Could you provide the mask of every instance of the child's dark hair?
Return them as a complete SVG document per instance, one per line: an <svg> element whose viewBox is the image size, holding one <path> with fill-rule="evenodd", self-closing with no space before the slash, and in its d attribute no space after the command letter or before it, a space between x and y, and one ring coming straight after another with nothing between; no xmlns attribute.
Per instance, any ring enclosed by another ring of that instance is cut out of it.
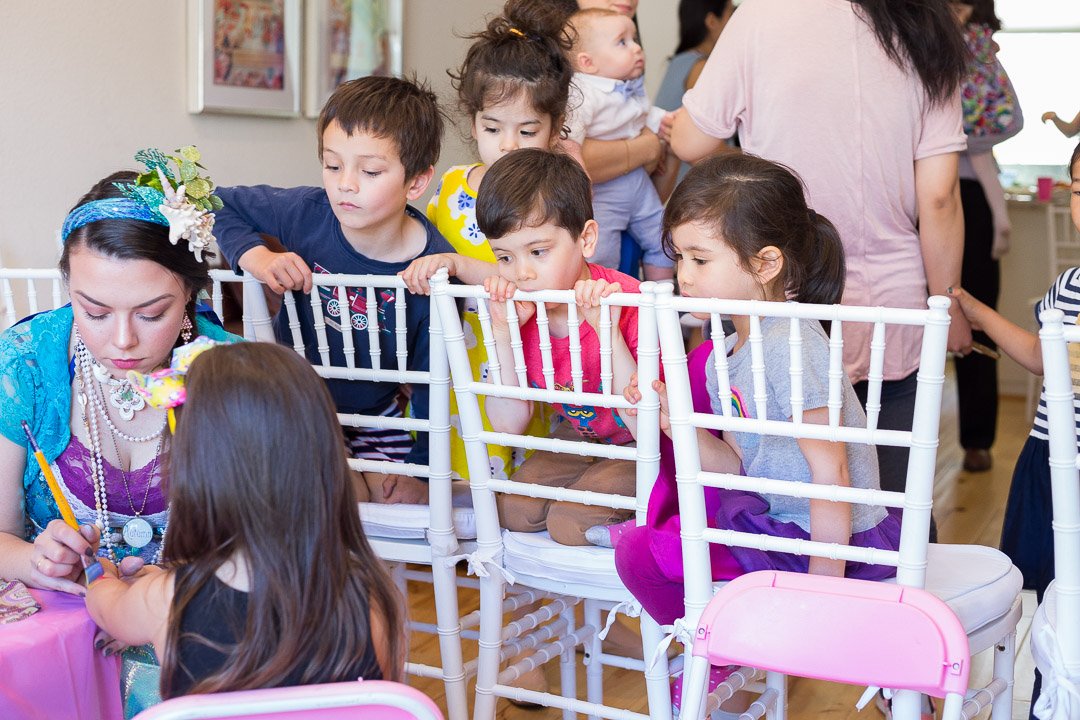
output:
<svg viewBox="0 0 1080 720"><path fill-rule="evenodd" d="M788 298L802 302L828 304L839 302L843 291L845 276L844 251L839 234L830 220L808 208L800 179L785 166L748 154L728 154L711 158L694 166L676 188L666 206L663 222L663 244L668 255L674 257L672 230L689 222L701 226L716 239L726 243L737 255L744 269L751 269L751 260L765 247L774 246L782 252L784 260L781 280Z"/></svg>
<svg viewBox="0 0 1080 720"><path fill-rule="evenodd" d="M532 226L550 222L566 230L575 238L581 235L586 223L593 218L590 180L579 163L566 154L534 148L524 148L505 155L494 163L488 171L477 195L476 216L478 226L488 239L498 239L527 225Z"/></svg>
<svg viewBox="0 0 1080 720"><path fill-rule="evenodd" d="M539 0L508 0L502 14L490 20L485 30L465 37L473 41L460 68L448 71L453 87L458 92L459 109L470 121L482 109L514 98L521 92L527 92L530 103L537 112L551 116L557 129L565 117L573 71L567 55L571 47L571 39L565 28L565 14Z"/></svg>
<svg viewBox="0 0 1080 720"><path fill-rule="evenodd" d="M170 243L168 226L147 221L127 218L108 218L94 221L75 229L64 241L58 268L66 282L70 276L70 255L80 247L114 260L147 260L162 266L179 277L188 296L188 302L185 311L190 322L195 325L195 300L198 292L209 287L210 279L206 252L202 262L197 261L186 242ZM134 184L137 176L134 171L118 171L99 181L76 203L72 210L92 201L125 197L115 184Z"/></svg>
<svg viewBox="0 0 1080 720"><path fill-rule="evenodd" d="M678 7L679 27L679 42L674 54L681 53L695 48L705 40L707 35L706 18L711 13L718 19L722 16L730 0L681 0Z"/></svg>
<svg viewBox="0 0 1080 720"><path fill-rule="evenodd" d="M348 136L360 131L378 137L391 139L396 145L408 179L413 178L436 164L439 158L444 127L444 115L439 107L436 96L425 83L414 79L379 76L367 76L345 82L336 88L322 109L317 122L318 152L321 160L324 131L335 120Z"/></svg>
<svg viewBox="0 0 1080 720"><path fill-rule="evenodd" d="M180 617L223 564L238 555L245 561L250 579L246 621L235 645L222 647L200 636L185 635L183 639L217 648L228 657L219 673L197 680L189 692L200 693L276 686L291 678L294 684L312 684L357 677L378 678L379 666L356 667L372 638L371 616L375 618L389 651L385 679L398 680L403 663L403 621L401 600L386 569L370 547L361 525L340 427L327 387L303 357L281 345L251 342L210 348L195 359L186 378L187 401L180 411L166 469L171 513L163 559L177 572L162 670L162 695L168 697L179 672Z"/></svg>
<svg viewBox="0 0 1080 720"><path fill-rule="evenodd" d="M1074 149L1071 156L1067 170L1070 180L1074 178L1080 178L1080 168L1077 168L1077 163L1080 162L1080 143Z"/></svg>

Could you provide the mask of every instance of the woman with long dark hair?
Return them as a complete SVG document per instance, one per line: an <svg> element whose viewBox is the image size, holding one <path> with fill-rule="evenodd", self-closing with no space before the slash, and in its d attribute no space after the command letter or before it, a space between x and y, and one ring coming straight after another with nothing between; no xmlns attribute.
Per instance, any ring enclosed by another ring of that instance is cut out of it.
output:
<svg viewBox="0 0 1080 720"><path fill-rule="evenodd" d="M811 206L834 221L844 242L847 270L843 303L922 308L929 294L943 295L959 281L963 248L963 218L959 199L958 156L966 147L958 91L968 55L958 25L946 1L888 0L753 0L736 11L715 46L696 85L684 95L684 106L667 121L673 150L684 160L694 162L712 153L737 132L743 150L785 164L802 176ZM881 428L911 429L921 336L918 332L899 329L888 333ZM845 368L864 401L869 365L869 326L845 327ZM907 450L879 447L882 488L899 491L905 486ZM972 330L961 313L953 312L949 344L953 351L968 352Z"/></svg>

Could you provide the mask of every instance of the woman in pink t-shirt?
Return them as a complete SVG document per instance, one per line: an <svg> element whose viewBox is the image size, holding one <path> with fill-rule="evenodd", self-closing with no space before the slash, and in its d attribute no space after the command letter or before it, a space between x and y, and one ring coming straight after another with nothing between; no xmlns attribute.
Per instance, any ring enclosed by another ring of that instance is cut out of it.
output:
<svg viewBox="0 0 1080 720"><path fill-rule="evenodd" d="M723 149L723 141L737 133L743 150L786 165L802 176L810 206L835 221L843 241L847 265L844 304L924 308L928 292L940 295L960 280L963 234L958 179L958 154L966 148L958 90L965 68L965 46L948 4L919 3L912 0L748 0L736 11L712 52L696 85L684 95L684 107L666 119L662 134L669 130L672 148L681 159L694 162ZM881 427L911 429L921 331L901 328L888 333ZM869 359L869 326L845 328L845 368L864 399ZM883 489L902 490L906 476L907 450L879 447ZM971 330L961 313L953 313L949 348L964 353L970 348Z"/></svg>

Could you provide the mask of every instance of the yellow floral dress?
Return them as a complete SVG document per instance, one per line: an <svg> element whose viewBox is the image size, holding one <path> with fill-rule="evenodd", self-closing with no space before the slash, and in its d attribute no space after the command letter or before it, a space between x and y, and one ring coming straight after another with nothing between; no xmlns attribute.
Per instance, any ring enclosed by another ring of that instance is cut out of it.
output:
<svg viewBox="0 0 1080 720"><path fill-rule="evenodd" d="M443 175L427 207L427 216L459 254L492 263L492 274L495 274L495 257L483 233L479 230L476 220L476 190L468 184L470 170L482 166L477 164L452 166ZM470 362L478 378L486 380L488 369L487 353L479 338L483 337L475 303L469 301L464 310L463 323ZM493 479L508 479L524 460L527 454L519 449L494 446L489 446L489 460ZM469 478L464 446L460 434L460 420L457 409L456 398L452 395L450 400L451 440L451 465L455 477ZM544 437L550 435L550 415L538 407L526 432L532 435ZM480 412L487 430L491 430L484 408L485 398L479 397Z"/></svg>

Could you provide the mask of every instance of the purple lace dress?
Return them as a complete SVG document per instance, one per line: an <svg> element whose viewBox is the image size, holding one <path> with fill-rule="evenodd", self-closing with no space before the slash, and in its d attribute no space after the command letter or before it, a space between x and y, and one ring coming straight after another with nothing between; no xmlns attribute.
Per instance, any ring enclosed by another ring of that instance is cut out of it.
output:
<svg viewBox="0 0 1080 720"><path fill-rule="evenodd" d="M167 498L162 482L160 460L153 460L145 466L127 472L127 488L122 471L105 460L103 466L109 515L108 523L113 534L115 551L119 558L137 554L147 562L152 562L157 552L167 518ZM91 451L73 435L69 444L56 460L60 484L80 524L93 524L98 522L93 482L90 466ZM155 530L153 540L139 551L123 543L120 534L125 523L136 516L143 517ZM99 554L104 555L106 551L103 542Z"/></svg>

